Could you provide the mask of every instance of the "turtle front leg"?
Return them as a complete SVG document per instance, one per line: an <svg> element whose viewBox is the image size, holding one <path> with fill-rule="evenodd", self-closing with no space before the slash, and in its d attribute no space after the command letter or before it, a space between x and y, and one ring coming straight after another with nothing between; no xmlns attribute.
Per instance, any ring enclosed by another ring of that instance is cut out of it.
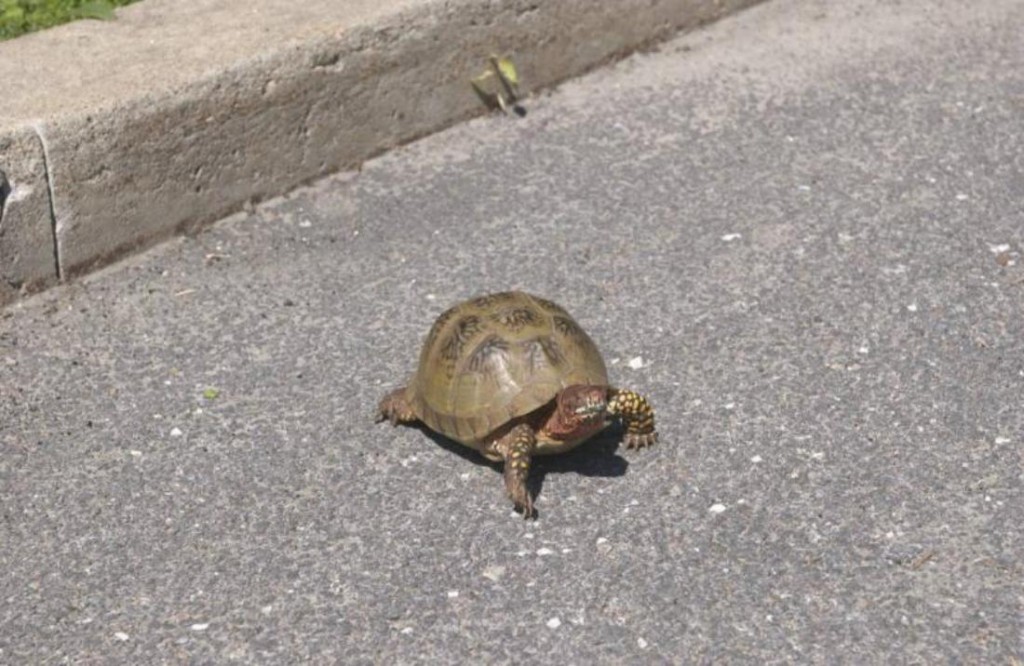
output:
<svg viewBox="0 0 1024 666"><path fill-rule="evenodd" d="M490 446L491 451L501 456L504 461L503 474L507 493L517 509L522 510L524 518L528 519L534 516L532 501L526 482L529 471L531 459L536 443L536 436L534 430L530 425L523 423L516 426Z"/></svg>
<svg viewBox="0 0 1024 666"><path fill-rule="evenodd" d="M652 445L657 442L658 436L655 429L654 410L646 398L630 390L618 389L611 389L607 410L610 415L620 417L626 426L625 442L627 449L642 448Z"/></svg>
<svg viewBox="0 0 1024 666"><path fill-rule="evenodd" d="M389 393L380 401L375 419L377 423L388 420L394 427L401 423L411 423L418 420L415 414L409 404L406 395L406 388L402 387Z"/></svg>

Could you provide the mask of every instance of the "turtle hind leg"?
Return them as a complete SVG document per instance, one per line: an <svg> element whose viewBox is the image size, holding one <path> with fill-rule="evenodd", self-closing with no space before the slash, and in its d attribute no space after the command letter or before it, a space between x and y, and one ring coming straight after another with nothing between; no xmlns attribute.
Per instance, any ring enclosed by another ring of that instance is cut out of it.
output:
<svg viewBox="0 0 1024 666"><path fill-rule="evenodd" d="M390 421L393 427L401 423L412 423L418 420L408 401L406 393L406 388L402 387L389 393L380 401L375 418L375 422Z"/></svg>
<svg viewBox="0 0 1024 666"><path fill-rule="evenodd" d="M504 461L503 475L507 493L517 509L521 510L524 518L528 519L534 516L532 500L526 483L529 472L531 459L536 443L536 436L533 428L529 424L522 423L512 428L508 433L490 445L490 450L502 457Z"/></svg>
<svg viewBox="0 0 1024 666"><path fill-rule="evenodd" d="M610 414L621 418L626 428L626 434L625 441L627 449L642 448L655 444L658 440L658 435L655 429L654 409L645 397L630 390L620 389L612 389L607 409Z"/></svg>

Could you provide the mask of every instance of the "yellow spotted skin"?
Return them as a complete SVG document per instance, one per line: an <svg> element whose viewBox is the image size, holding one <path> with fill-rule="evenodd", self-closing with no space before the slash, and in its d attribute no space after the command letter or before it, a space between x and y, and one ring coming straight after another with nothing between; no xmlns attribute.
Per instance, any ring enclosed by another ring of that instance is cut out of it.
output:
<svg viewBox="0 0 1024 666"><path fill-rule="evenodd" d="M514 427L505 435L488 447L492 452L504 460L503 474L507 493L517 509L521 510L524 518L530 519L534 513L531 497L526 482L529 472L531 459L537 442L534 430L529 424L521 423Z"/></svg>
<svg viewBox="0 0 1024 666"><path fill-rule="evenodd" d="M608 403L607 410L610 415L619 416L622 420L626 427L626 437L625 441L627 448L642 448L656 443L658 438L655 428L655 419L654 410L646 398L639 394L630 390L620 389L613 389L611 398Z"/></svg>

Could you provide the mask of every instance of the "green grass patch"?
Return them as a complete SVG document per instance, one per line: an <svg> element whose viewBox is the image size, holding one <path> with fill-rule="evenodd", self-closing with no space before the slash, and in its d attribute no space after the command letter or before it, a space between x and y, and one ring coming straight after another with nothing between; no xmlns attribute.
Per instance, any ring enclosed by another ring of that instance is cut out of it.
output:
<svg viewBox="0 0 1024 666"><path fill-rule="evenodd" d="M105 20L114 18L115 7L129 4L137 0L0 0L0 40L13 38L23 34L78 19L88 18Z"/></svg>

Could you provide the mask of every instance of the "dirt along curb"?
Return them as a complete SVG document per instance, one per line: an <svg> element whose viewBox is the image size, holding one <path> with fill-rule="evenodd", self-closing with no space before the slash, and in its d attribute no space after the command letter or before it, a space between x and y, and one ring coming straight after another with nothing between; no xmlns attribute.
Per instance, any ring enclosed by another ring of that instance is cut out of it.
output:
<svg viewBox="0 0 1024 666"><path fill-rule="evenodd" d="M529 91L550 86L643 45L753 4L758 0L398 0L312 1L269 0L256 6L241 0L196 0L184 6L177 0L148 0L119 10L116 22L78 22L0 44L0 305L79 275L176 234L190 231L237 211L247 203L278 195L320 176L353 167L374 155L484 111L468 81L484 69L489 53L511 54Z"/></svg>

